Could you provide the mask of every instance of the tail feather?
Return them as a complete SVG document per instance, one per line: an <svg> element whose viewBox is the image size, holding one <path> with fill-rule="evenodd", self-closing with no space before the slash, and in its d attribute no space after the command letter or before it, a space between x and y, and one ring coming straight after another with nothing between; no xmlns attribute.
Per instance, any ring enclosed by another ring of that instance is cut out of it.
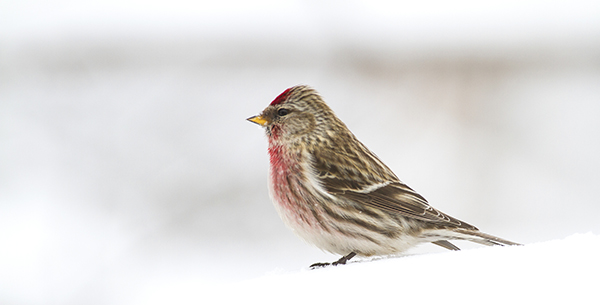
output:
<svg viewBox="0 0 600 305"><path fill-rule="evenodd" d="M439 246L443 247L449 250L457 251L461 249L458 247L446 240L440 240L436 241L433 241L432 243Z"/></svg>
<svg viewBox="0 0 600 305"><path fill-rule="evenodd" d="M497 245L506 246L504 245L513 246L521 245L521 244L506 240L480 231L474 230L465 229L458 228L450 231L457 233L462 236L457 236L454 238L460 239L464 239L485 245L492 246Z"/></svg>

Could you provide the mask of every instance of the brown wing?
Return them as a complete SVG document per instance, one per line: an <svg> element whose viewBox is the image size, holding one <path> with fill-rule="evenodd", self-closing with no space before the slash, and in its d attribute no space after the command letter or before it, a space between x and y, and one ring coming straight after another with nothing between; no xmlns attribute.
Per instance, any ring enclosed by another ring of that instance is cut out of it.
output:
<svg viewBox="0 0 600 305"><path fill-rule="evenodd" d="M441 212L430 206L424 198L402 182L391 182L373 190L352 190L344 187L340 188L335 187L343 185L333 179L324 179L324 186L327 191L336 196L342 198L358 203L374 207L378 209L393 213L397 213L403 216L424 221L437 223L448 226L477 230L477 228Z"/></svg>
<svg viewBox="0 0 600 305"><path fill-rule="evenodd" d="M400 181L393 172L359 141L350 133L340 135L340 137L348 137L341 143L353 143L352 147L342 146L337 147L327 146L322 146L320 150L311 151L313 158L313 166L326 191L333 195L361 204L369 206L392 213L397 213L403 216L448 226L477 230L474 226L458 220L435 209L429 205L425 198Z"/></svg>

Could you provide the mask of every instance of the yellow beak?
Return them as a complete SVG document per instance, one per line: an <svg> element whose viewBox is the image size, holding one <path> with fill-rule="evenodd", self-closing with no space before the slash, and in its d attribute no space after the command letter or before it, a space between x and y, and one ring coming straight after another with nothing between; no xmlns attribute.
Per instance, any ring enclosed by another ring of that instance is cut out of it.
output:
<svg viewBox="0 0 600 305"><path fill-rule="evenodd" d="M247 119L249 121L260 125L264 127L268 122L268 121L261 116L259 115L255 116L254 116Z"/></svg>

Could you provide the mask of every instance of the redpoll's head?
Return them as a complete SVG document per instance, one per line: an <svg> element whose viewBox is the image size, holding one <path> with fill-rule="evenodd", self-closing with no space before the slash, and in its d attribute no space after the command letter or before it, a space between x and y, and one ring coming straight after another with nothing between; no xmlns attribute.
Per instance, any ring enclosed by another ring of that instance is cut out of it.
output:
<svg viewBox="0 0 600 305"><path fill-rule="evenodd" d="M299 140L310 142L318 137L328 136L327 129L334 126L338 127L343 125L314 89L307 86L296 86L288 89L275 98L267 108L265 108L261 114L247 119L264 127L270 139L279 142L293 142Z"/></svg>

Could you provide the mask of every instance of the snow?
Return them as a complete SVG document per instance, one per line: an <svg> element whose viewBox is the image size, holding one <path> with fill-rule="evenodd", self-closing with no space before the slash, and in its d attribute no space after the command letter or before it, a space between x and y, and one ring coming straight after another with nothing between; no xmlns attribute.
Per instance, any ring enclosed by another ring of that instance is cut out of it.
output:
<svg viewBox="0 0 600 305"><path fill-rule="evenodd" d="M510 247L487 247L461 251L357 261L343 266L268 275L252 280L216 285L198 282L159 283L142 291L136 304L205 304L207 299L214 304L222 303L231 304L253 303L270 304L436 304L442 302L448 304L507 304L545 303L562 304L590 304L596 301L600 268L600 236L588 233L572 235L564 239Z"/></svg>

